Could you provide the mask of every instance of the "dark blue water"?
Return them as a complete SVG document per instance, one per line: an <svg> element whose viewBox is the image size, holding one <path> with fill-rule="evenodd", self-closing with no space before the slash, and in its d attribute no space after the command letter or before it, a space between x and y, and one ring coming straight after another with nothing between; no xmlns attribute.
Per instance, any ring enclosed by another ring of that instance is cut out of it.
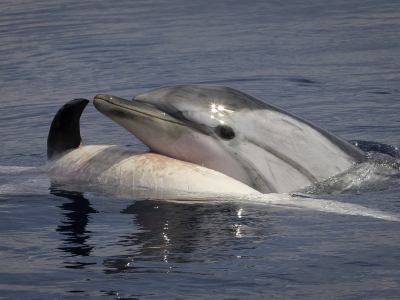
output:
<svg viewBox="0 0 400 300"><path fill-rule="evenodd" d="M38 168L46 162L46 140L51 121L58 108L70 99L83 97L91 99L99 92L129 98L152 88L172 84L213 84L230 86L268 101L302 116L349 140L366 140L395 147L400 145L400 4L396 1L304 1L300 3L276 1L117 1L84 2L80 1L23 1L1 2L0 41L0 298L35 299L93 298L116 299L256 299L264 298L311 299L397 299L400 292L400 184L396 174L387 181L376 181L366 189L354 190L343 194L297 197L278 195L252 202L239 199L193 203L148 200L141 192L128 199L113 189L54 183ZM145 149L136 139L101 115L90 105L82 116L82 136L85 144L123 144Z"/></svg>

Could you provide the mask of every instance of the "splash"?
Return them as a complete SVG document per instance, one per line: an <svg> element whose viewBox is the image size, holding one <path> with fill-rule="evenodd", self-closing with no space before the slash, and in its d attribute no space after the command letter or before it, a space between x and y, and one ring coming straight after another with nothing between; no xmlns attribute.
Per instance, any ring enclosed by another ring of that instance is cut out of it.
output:
<svg viewBox="0 0 400 300"><path fill-rule="evenodd" d="M393 146L373 142L357 141L352 141L354 145L359 146L362 150L367 151L367 156L365 161L355 165L343 172L326 180L319 182L314 185L301 190L302 193L315 194L328 194L351 193L356 193L371 192L396 189L400 188L400 154L398 148Z"/></svg>

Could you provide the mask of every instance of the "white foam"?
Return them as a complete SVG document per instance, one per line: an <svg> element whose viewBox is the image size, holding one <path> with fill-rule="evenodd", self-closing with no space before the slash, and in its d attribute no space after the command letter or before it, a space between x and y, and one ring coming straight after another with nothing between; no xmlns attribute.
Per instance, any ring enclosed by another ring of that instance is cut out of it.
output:
<svg viewBox="0 0 400 300"><path fill-rule="evenodd" d="M0 175L4 176L5 175L14 175L24 173L30 173L39 171L42 169L35 167L30 167L12 166L8 166L0 165Z"/></svg>
<svg viewBox="0 0 400 300"><path fill-rule="evenodd" d="M400 215L390 213L368 208L360 205L331 200L322 199L322 198L297 195L281 194L266 194L261 196L252 196L252 201L256 203L298 209L304 209L338 214L370 217L384 220L400 222Z"/></svg>
<svg viewBox="0 0 400 300"><path fill-rule="evenodd" d="M50 180L46 173L42 172L42 168L30 167L8 166L0 166L0 173L2 185L1 183L0 188L0 195L11 195L32 193L36 193L43 194L48 192L48 188L50 185Z"/></svg>

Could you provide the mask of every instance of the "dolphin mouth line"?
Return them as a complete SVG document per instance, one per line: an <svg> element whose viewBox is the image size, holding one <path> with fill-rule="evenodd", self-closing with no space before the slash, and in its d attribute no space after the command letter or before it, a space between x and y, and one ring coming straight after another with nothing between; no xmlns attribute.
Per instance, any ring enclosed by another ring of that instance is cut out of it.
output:
<svg viewBox="0 0 400 300"><path fill-rule="evenodd" d="M105 102L113 106L116 106L127 110L154 118L169 122L175 123L180 125L194 127L189 125L174 118L167 113L151 104L141 101L133 100L131 101L114 96L99 94L94 97L94 101L100 101Z"/></svg>

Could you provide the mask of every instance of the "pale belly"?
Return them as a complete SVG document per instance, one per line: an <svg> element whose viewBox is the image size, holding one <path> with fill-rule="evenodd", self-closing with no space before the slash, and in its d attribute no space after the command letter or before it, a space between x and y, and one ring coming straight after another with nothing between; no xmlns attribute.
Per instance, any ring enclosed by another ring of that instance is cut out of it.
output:
<svg viewBox="0 0 400 300"><path fill-rule="evenodd" d="M260 194L259 192L244 184L224 174L198 165L178 160L154 153L142 152L126 147L106 145L93 145L91 146L84 146L71 151L60 157L47 163L45 169L51 177L66 180L76 180L108 185L137 188L145 188L169 191L175 191L228 194Z"/></svg>

